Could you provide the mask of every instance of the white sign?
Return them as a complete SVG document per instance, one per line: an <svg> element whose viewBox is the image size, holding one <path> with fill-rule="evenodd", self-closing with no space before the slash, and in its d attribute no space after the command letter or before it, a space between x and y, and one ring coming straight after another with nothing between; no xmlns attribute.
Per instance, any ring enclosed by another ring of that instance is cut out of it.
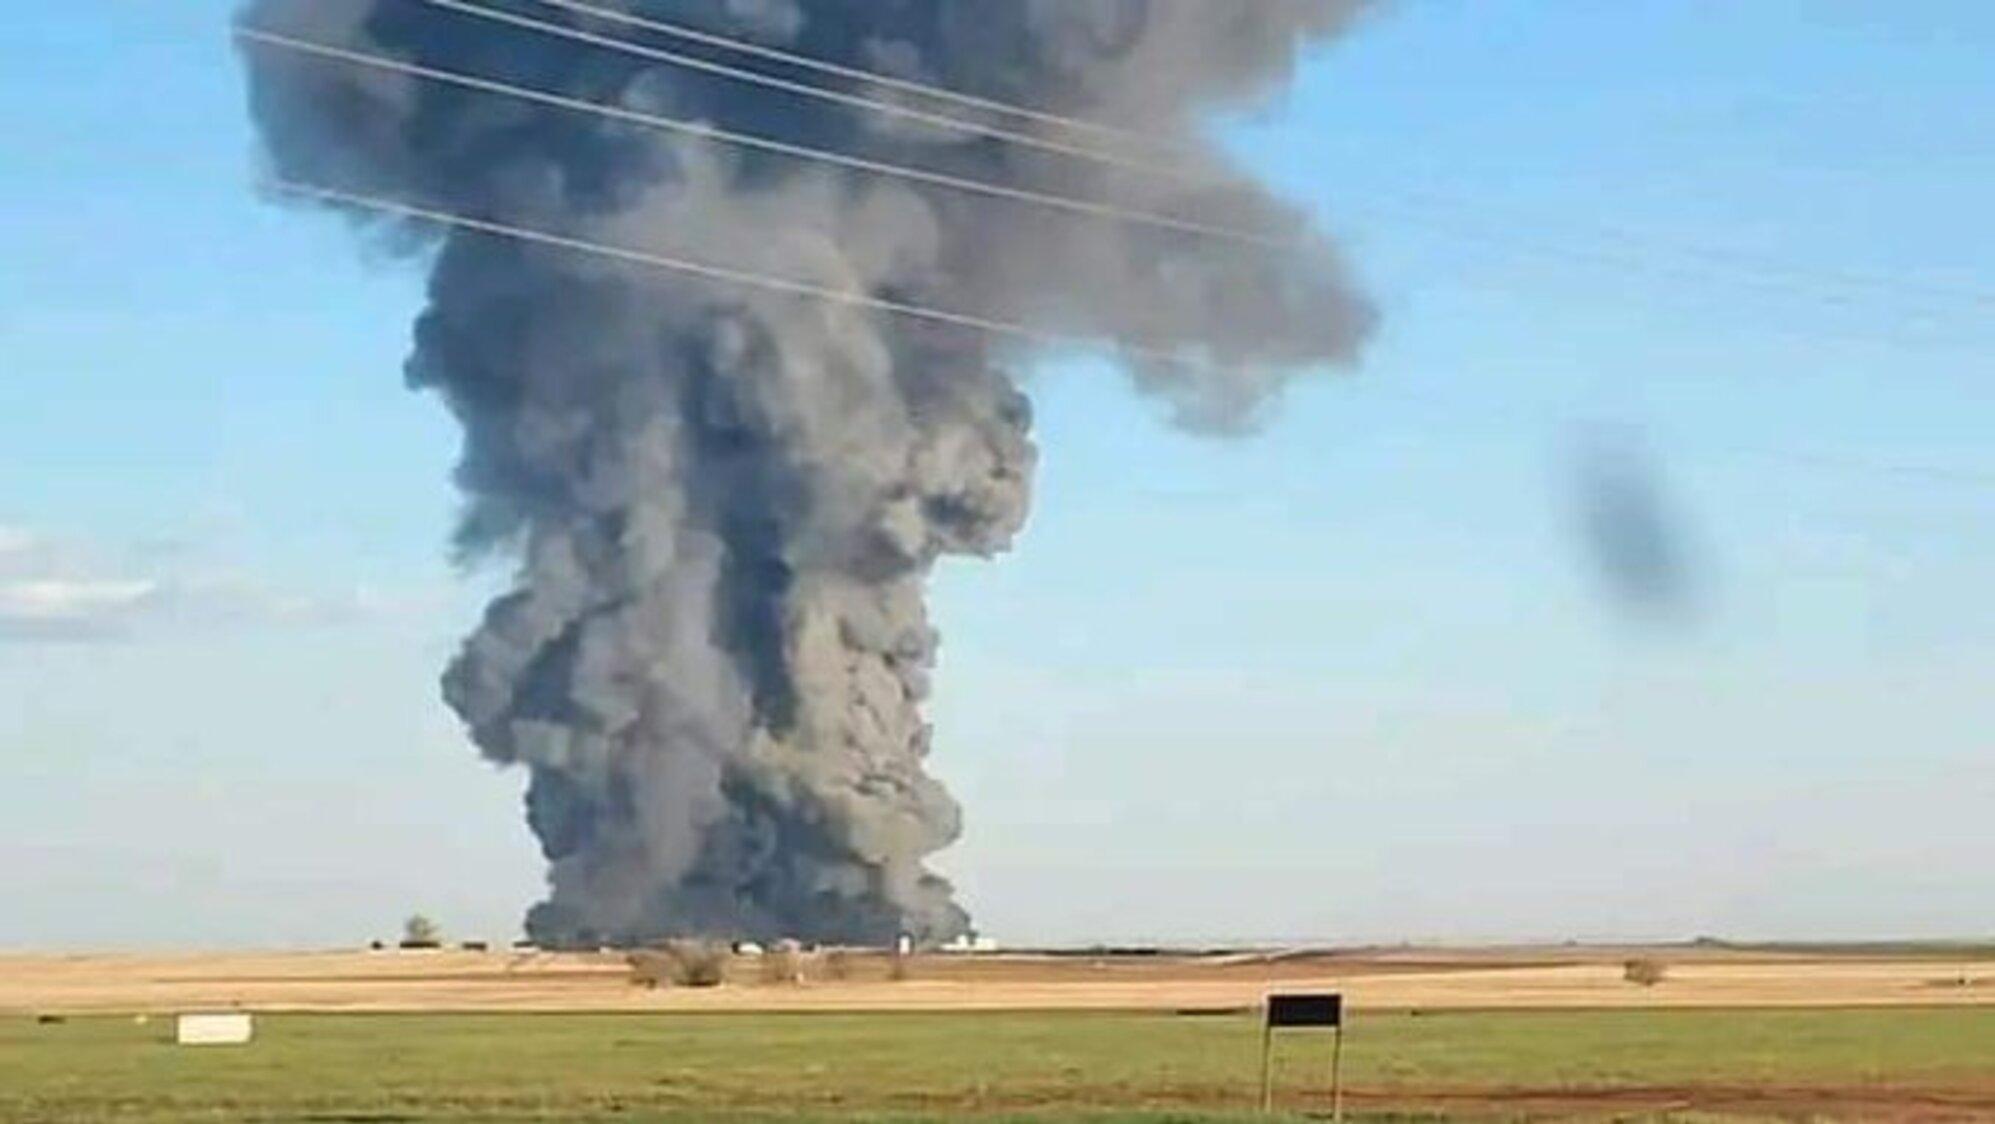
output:
<svg viewBox="0 0 1995 1124"><path fill-rule="evenodd" d="M223 1014L184 1014L178 1017L176 1042L181 1045L240 1045L249 1043L253 1035L252 1015L244 1013Z"/></svg>

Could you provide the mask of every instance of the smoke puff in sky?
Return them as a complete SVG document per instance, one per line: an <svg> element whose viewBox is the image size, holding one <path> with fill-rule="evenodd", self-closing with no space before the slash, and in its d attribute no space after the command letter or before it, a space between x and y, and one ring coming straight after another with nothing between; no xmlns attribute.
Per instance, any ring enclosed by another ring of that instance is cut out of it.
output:
<svg viewBox="0 0 1995 1124"><path fill-rule="evenodd" d="M1678 615L1694 607L1695 585L1692 562L1679 516L1666 493L1664 478L1652 452L1629 435L1598 431L1588 434L1579 451L1575 472L1584 545L1608 593L1621 605L1652 619Z"/></svg>
<svg viewBox="0 0 1995 1124"><path fill-rule="evenodd" d="M444 400L463 425L461 552L517 560L517 577L444 677L444 693L488 759L529 769L528 817L550 864L550 896L528 915L529 933L546 942L639 941L683 933L878 942L904 931L934 941L964 932L969 919L924 860L959 836L960 810L924 767L931 736L922 709L938 647L923 594L939 557L1002 553L1026 518L1036 455L1016 374L1032 357L999 338L459 232L404 231L404 244L434 249L433 278L406 375ZM1128 361L1136 381L1188 425L1227 431L1248 425L1294 376L1355 361L1373 319L1332 249L1301 216L1223 160L1201 133L1203 117L1279 88L1304 49L1343 30L1366 5L1354 0L974 0L681 0L624 7L971 93L1089 117L1170 139L1183 178L1142 175L762 89L409 1L256 0L243 15L254 26L884 161L1252 227L1284 241L1286 249L1251 248L712 145L620 123L250 48L246 55L254 114L278 175L902 302L955 310L1194 362ZM555 20L544 7L492 4Z"/></svg>

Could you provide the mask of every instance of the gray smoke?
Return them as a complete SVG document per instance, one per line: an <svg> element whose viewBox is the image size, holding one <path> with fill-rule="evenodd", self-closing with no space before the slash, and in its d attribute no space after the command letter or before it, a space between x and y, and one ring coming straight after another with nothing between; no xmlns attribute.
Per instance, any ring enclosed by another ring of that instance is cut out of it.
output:
<svg viewBox="0 0 1995 1124"><path fill-rule="evenodd" d="M1586 434L1579 448L1575 473L1584 541L1605 588L1618 605L1652 622L1678 617L1694 607L1695 585L1692 560L1680 517L1669 499L1662 470L1650 448L1628 433L1600 427Z"/></svg>
<svg viewBox="0 0 1995 1124"><path fill-rule="evenodd" d="M939 643L924 608L925 579L941 556L1000 554L1026 519L1036 455L1017 375L1035 358L1015 340L461 232L390 227L390 243L434 253L433 277L406 374L444 399L463 425L461 553L517 560L517 577L444 677L444 692L488 759L529 770L528 817L550 863L550 895L527 920L539 940L635 942L676 934L855 941L951 938L968 919L924 860L959 836L959 808L924 768L931 736L922 712ZM1034 330L1183 355L1192 365L1130 359L1136 380L1189 425L1226 430L1250 423L1296 375L1354 360L1372 319L1326 240L1221 156L1203 135L1208 113L1251 104L1284 83L1304 49L1347 28L1365 0L624 0L623 7L866 68L1174 138L1196 186L807 100L402 0L252 0L245 23L759 135L951 173L1257 228L1293 245L1275 252L712 145L633 125L247 48L253 112L276 174L584 238L1030 325ZM573 23L532 0L484 0L490 6Z"/></svg>

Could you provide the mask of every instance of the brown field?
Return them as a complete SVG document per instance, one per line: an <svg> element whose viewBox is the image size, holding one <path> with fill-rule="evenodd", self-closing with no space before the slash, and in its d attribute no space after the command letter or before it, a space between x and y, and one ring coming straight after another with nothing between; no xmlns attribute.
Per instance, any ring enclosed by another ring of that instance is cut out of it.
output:
<svg viewBox="0 0 1995 1124"><path fill-rule="evenodd" d="M1273 989L1339 989L1358 1010L1885 1007L1995 1005L1995 960L1974 952L1829 953L1559 948L1440 951L1407 950L1192 956L930 956L913 959L907 980L891 981L884 956L854 955L838 980L821 958L807 962L805 983L763 983L757 962L738 957L725 987L707 990L638 988L621 955L501 951L363 952L155 955L90 954L0 955L0 1014L132 1012L238 1007L275 1012L607 1012L1069 1010L1219 1010L1252 1006ZM1623 981L1622 964L1633 956L1650 956L1668 963L1668 979L1649 989Z"/></svg>

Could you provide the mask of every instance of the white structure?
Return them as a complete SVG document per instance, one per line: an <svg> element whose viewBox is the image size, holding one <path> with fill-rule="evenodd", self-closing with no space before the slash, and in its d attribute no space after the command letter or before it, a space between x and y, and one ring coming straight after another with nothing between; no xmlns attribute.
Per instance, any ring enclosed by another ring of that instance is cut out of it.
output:
<svg viewBox="0 0 1995 1124"><path fill-rule="evenodd" d="M995 939L973 933L960 936L943 946L942 952L953 954L972 954L985 955L994 954L1000 951L1000 945Z"/></svg>
<svg viewBox="0 0 1995 1124"><path fill-rule="evenodd" d="M253 1036L253 1017L246 1013L227 1013L223 1014L183 1014L177 1019L176 1042L185 1046L242 1045L249 1043Z"/></svg>

